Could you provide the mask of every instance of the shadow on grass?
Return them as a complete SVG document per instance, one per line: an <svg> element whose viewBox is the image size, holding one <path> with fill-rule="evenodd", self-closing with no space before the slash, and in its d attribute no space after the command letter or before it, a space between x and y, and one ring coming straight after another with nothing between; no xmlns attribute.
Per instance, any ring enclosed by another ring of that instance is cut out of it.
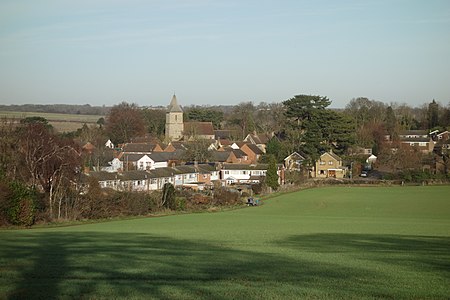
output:
<svg viewBox="0 0 450 300"><path fill-rule="evenodd" d="M450 272L450 237L395 235L363 234L350 234L327 233L323 234L303 235L292 236L276 243L285 247L295 248L300 251L319 253L335 253L352 254L358 256L367 258L369 260L403 266L409 264L413 266L427 267L434 271L443 271Z"/></svg>
<svg viewBox="0 0 450 300"><path fill-rule="evenodd" d="M288 257L254 251L243 251L199 241L174 239L144 234L128 234L81 232L45 233L31 232L16 237L12 234L3 236L0 248L1 276L0 298L19 299L84 298L154 298L163 299L178 298L189 299L272 298L315 297L328 298L337 297L352 298L387 296L379 293L373 279L381 274L366 268L327 261L318 262L300 255ZM426 263L426 253L435 251L434 259L443 255L448 258L449 238L435 238L431 244L426 238L415 239L411 237L347 235L331 234L322 235L295 236L279 242L277 246L309 252L322 252L347 251L358 253L362 251L407 251L417 249L416 254ZM445 267L444 261L433 261L438 266ZM355 287L341 288L346 284L354 283Z"/></svg>

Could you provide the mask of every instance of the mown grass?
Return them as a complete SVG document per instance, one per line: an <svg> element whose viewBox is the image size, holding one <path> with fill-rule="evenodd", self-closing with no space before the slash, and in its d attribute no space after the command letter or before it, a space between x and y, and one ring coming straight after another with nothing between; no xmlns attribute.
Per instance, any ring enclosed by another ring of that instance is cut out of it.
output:
<svg viewBox="0 0 450 300"><path fill-rule="evenodd" d="M58 228L0 231L0 298L22 299L39 298L71 298L109 299L114 298L197 299L290 299L295 298L326 299L447 299L450 293L450 187L401 187L379 188L334 187L307 190L270 199L262 206L217 213L207 213L127 220Z"/></svg>

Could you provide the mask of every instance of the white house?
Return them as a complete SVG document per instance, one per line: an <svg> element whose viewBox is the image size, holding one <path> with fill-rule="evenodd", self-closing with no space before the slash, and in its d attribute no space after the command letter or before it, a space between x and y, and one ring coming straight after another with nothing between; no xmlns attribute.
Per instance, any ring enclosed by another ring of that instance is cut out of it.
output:
<svg viewBox="0 0 450 300"><path fill-rule="evenodd" d="M267 170L267 165L265 164L252 165L246 164L223 164L223 165L220 171L220 180L222 181L222 185L228 185L240 183L259 183L262 177L265 177Z"/></svg>
<svg viewBox="0 0 450 300"><path fill-rule="evenodd" d="M101 168L101 171L110 172L108 173L117 172L122 169L123 169L123 162L119 160L121 159L115 158L112 161L108 162L109 166Z"/></svg>
<svg viewBox="0 0 450 300"><path fill-rule="evenodd" d="M124 170L127 171L131 168L127 167L131 164L135 169L140 170L153 170L159 168L163 168L168 166L168 161L164 156L159 153L153 153L151 154L124 154L121 159L122 164L123 162Z"/></svg>
<svg viewBox="0 0 450 300"><path fill-rule="evenodd" d="M105 147L112 149L114 148L114 145L110 139L107 139L109 140L105 143Z"/></svg>

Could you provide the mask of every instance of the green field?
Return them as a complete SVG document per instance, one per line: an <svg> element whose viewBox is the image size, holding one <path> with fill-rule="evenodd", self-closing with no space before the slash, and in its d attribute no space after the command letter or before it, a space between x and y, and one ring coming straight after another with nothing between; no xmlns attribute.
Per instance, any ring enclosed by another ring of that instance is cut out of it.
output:
<svg viewBox="0 0 450 300"><path fill-rule="evenodd" d="M109 222L58 228L0 231L0 298L21 299L43 298L92 299L132 298L181 299L352 299L449 299L450 292L450 186L431 187L396 187L380 188L335 187L309 190L280 196L266 201L264 205L225 212L190 214Z"/></svg>

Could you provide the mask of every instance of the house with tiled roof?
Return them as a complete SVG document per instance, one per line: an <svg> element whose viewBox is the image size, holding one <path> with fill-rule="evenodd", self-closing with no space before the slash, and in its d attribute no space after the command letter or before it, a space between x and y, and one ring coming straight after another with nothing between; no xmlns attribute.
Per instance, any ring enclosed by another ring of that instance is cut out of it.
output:
<svg viewBox="0 0 450 300"><path fill-rule="evenodd" d="M211 160L215 162L219 162L224 163L222 162L232 163L236 163L239 161L238 160L233 152L229 150L227 151L224 150L220 151L216 151L212 150L211 153Z"/></svg>
<svg viewBox="0 0 450 300"><path fill-rule="evenodd" d="M249 163L256 164L264 153L257 145L248 143L244 143L240 148L240 150L244 152L247 156L247 161L248 159Z"/></svg>
<svg viewBox="0 0 450 300"><path fill-rule="evenodd" d="M319 178L344 178L347 172L347 168L343 166L341 158L330 150L330 152L326 152L322 154L315 164L315 168L314 177Z"/></svg>
<svg viewBox="0 0 450 300"><path fill-rule="evenodd" d="M121 161L123 165L123 169L127 171L134 169L141 170L151 170L159 168L168 167L168 158L164 154L159 152L148 154L125 154L121 156Z"/></svg>
<svg viewBox="0 0 450 300"><path fill-rule="evenodd" d="M304 160L305 162L305 157L298 153L298 152L294 152L292 153L284 159L284 163L286 170L293 171L301 171Z"/></svg>
<svg viewBox="0 0 450 300"><path fill-rule="evenodd" d="M423 153L431 153L433 150L435 145L435 141L433 141L432 137L427 130L404 130L399 133L399 137L400 147L415 149Z"/></svg>

